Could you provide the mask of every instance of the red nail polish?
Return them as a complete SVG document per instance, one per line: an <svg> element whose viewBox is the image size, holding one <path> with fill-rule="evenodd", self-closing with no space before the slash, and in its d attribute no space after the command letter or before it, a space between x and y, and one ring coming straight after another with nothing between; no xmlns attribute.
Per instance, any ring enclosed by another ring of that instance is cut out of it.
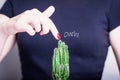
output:
<svg viewBox="0 0 120 80"><path fill-rule="evenodd" d="M44 33L40 33L41 36L45 36L45 34Z"/></svg>
<svg viewBox="0 0 120 80"><path fill-rule="evenodd" d="M40 35L43 36L45 36L45 34Z"/></svg>
<svg viewBox="0 0 120 80"><path fill-rule="evenodd" d="M57 37L59 41L61 38L60 34L58 32Z"/></svg>

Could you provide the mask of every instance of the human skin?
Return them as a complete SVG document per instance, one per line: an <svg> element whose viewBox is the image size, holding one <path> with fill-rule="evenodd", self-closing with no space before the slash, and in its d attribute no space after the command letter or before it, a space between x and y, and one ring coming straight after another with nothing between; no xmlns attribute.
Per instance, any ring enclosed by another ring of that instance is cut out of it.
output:
<svg viewBox="0 0 120 80"><path fill-rule="evenodd" d="M55 9L53 6L50 7L46 10L44 12L40 12L40 11L36 9L28 10L12 18L10 18L4 15L0 15L0 45L1 43L0 48L0 63L2 60L12 48L14 45L16 41L15 38L16 33L22 32L26 32L30 35L33 36L36 32L40 32L40 35L44 35L48 33L50 31L51 31L53 35L55 38L55 39L59 40L60 38L59 33L56 27L52 21L49 17L54 13ZM120 26L117 27L111 31L109 33L109 37L110 43L116 57L116 58L119 68L120 71ZM40 26L41 25L43 26Z"/></svg>
<svg viewBox="0 0 120 80"><path fill-rule="evenodd" d="M44 35L49 33L49 31L52 33L55 38L55 39L59 40L60 39L60 35L55 25L51 19L48 17L52 16L53 12L54 14L55 8L52 6L48 7L44 12L41 12L37 9L27 10L24 12L14 17L10 18L4 15L0 14L0 41L1 46L0 47L0 63L2 60L12 48L14 45L16 41L15 38L16 33L25 32L27 32L30 36L34 36L37 31L38 33L39 31L40 35Z"/></svg>

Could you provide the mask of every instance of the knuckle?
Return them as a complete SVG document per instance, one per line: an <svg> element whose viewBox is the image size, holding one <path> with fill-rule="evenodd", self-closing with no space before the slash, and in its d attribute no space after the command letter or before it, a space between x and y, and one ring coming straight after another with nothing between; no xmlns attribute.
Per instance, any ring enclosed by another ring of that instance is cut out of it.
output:
<svg viewBox="0 0 120 80"><path fill-rule="evenodd" d="M40 16L41 12L36 8L34 8L30 11L32 11L32 13L38 15L36 16Z"/></svg>
<svg viewBox="0 0 120 80"><path fill-rule="evenodd" d="M23 18L27 16L31 15L31 10L26 10L21 17L23 17Z"/></svg>
<svg viewBox="0 0 120 80"><path fill-rule="evenodd" d="M32 11L34 12L38 12L40 11L36 8L33 8Z"/></svg>
<svg viewBox="0 0 120 80"><path fill-rule="evenodd" d="M26 14L30 13L30 10L26 10L24 13Z"/></svg>

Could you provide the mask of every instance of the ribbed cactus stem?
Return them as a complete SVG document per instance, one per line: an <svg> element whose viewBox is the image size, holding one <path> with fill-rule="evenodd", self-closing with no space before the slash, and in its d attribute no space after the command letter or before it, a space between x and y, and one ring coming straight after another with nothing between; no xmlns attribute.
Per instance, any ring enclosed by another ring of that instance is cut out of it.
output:
<svg viewBox="0 0 120 80"><path fill-rule="evenodd" d="M68 47L65 43L60 40L59 42L58 40L58 48L55 48L54 51L53 58L53 62L52 62L53 64L52 69L53 67L52 71L53 75L53 80L67 80L69 76L69 56Z"/></svg>

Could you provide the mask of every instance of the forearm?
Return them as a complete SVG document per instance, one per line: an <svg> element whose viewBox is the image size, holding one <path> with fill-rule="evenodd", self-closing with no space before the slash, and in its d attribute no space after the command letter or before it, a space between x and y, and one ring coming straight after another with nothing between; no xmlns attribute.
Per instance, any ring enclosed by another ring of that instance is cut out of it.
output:
<svg viewBox="0 0 120 80"><path fill-rule="evenodd" d="M5 35L0 32L0 55L1 55L3 48L8 37L9 36Z"/></svg>
<svg viewBox="0 0 120 80"><path fill-rule="evenodd" d="M4 34L3 29L4 24L2 23L8 20L10 19L6 16L1 14L0 15L0 46L1 44L0 49L0 54L1 54L5 43L8 37L8 35Z"/></svg>
<svg viewBox="0 0 120 80"><path fill-rule="evenodd" d="M0 14L0 23L1 23L10 19L10 18L2 14Z"/></svg>
<svg viewBox="0 0 120 80"><path fill-rule="evenodd" d="M1 58L3 54L2 53L6 42L8 38L9 37L1 33L0 34L0 63L2 59L3 58Z"/></svg>
<svg viewBox="0 0 120 80"><path fill-rule="evenodd" d="M0 62L1 62L1 57L2 57L2 54L5 44L8 38L8 35L6 35L2 31L0 27L0 43L1 45L0 45ZM1 26L0 26L1 27Z"/></svg>
<svg viewBox="0 0 120 80"><path fill-rule="evenodd" d="M10 19L6 16L1 14L0 15L0 63L2 59L2 58L4 54L3 55L3 50L4 50L6 42L9 36L6 34L5 34L3 30L5 20L6 21Z"/></svg>
<svg viewBox="0 0 120 80"><path fill-rule="evenodd" d="M120 74L120 50L117 50L113 47L112 46L113 52L114 52L117 63L119 71Z"/></svg>
<svg viewBox="0 0 120 80"><path fill-rule="evenodd" d="M10 35L12 36L9 36L5 42L5 44L3 46L2 53L1 51L0 58L0 63L4 58L14 46L16 41L16 37L15 39L16 36L14 35Z"/></svg>
<svg viewBox="0 0 120 80"><path fill-rule="evenodd" d="M120 26L118 26L118 27L111 31L109 35L110 37L110 42L115 55L117 63L118 63L119 70L120 72L120 34L119 36L120 32Z"/></svg>

